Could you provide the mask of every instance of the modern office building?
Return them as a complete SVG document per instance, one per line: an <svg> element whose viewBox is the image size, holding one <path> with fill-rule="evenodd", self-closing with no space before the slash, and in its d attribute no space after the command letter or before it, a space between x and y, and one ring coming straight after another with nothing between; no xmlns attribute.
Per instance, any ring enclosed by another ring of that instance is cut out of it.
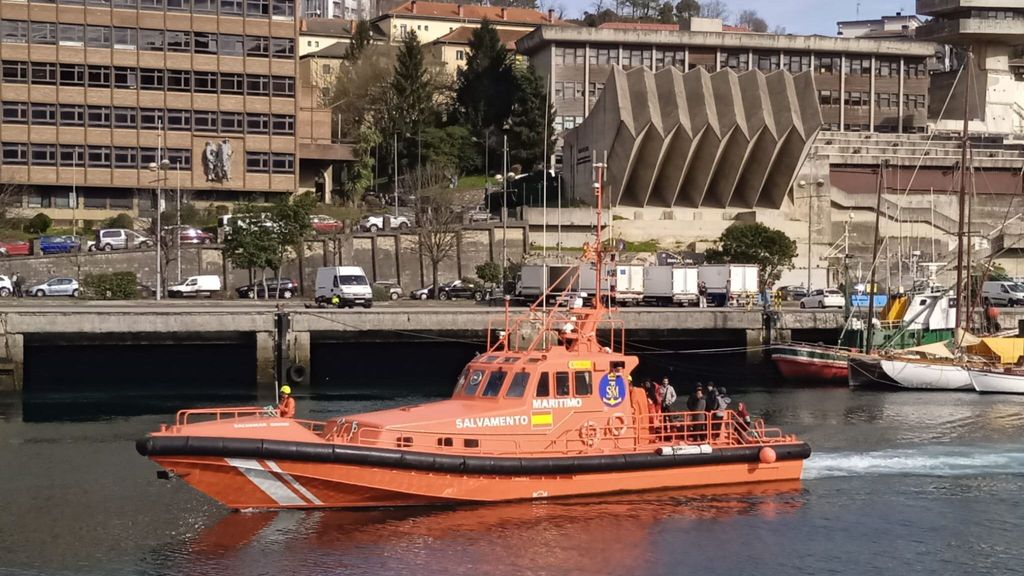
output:
<svg viewBox="0 0 1024 576"><path fill-rule="evenodd" d="M907 38L914 38L916 28L923 23L916 15L905 15L898 11L895 15L885 16L875 19L844 21L837 22L837 36L848 38L902 39Z"/></svg>
<svg viewBox="0 0 1024 576"><path fill-rule="evenodd" d="M835 38L826 37L744 33L588 28L542 26L517 41L518 50L528 56L540 74L549 80L557 113L555 124L558 131L571 129L583 121L604 89L613 66L620 66L626 70L641 66L657 71L671 66L685 72L701 66L711 73L728 67L739 72L756 69L766 73L782 70L795 74L811 70L821 107L824 130L866 132L925 132L927 125L928 91L928 61L934 54L934 44L924 42Z"/></svg>
<svg viewBox="0 0 1024 576"><path fill-rule="evenodd" d="M297 0L93 0L72 2L0 0L0 184L17 186L22 191L21 212L31 214L45 208L56 221L99 220L120 212L153 211L156 187L179 188L194 201L228 202L240 199L263 199L296 191L298 142L296 136ZM168 160L161 171L156 164Z"/></svg>

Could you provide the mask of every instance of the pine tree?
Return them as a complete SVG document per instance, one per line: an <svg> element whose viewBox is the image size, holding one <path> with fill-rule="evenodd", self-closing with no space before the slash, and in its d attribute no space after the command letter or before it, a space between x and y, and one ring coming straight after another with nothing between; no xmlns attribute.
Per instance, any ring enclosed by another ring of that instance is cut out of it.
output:
<svg viewBox="0 0 1024 576"><path fill-rule="evenodd" d="M508 118L511 106L511 98L514 81L510 55L501 42L497 31L489 21L485 19L479 28L474 31L469 43L469 51L465 68L459 71L456 92L456 102L461 121L474 133L479 133L488 128L500 128Z"/></svg>
<svg viewBox="0 0 1024 576"><path fill-rule="evenodd" d="M515 88L508 131L509 149L512 162L521 165L527 173L537 166L542 167L546 164L544 139L547 134L547 155L554 154L554 132L552 127L555 111L545 90L544 82L531 64L526 68L517 70L515 74ZM545 124L545 110L547 114Z"/></svg>
<svg viewBox="0 0 1024 576"><path fill-rule="evenodd" d="M398 53L391 85L395 103L394 116L396 130L407 140L415 140L423 129L424 123L432 104L430 82L424 60L423 51L415 32L409 32L403 40ZM408 151L410 146L402 145L398 154L404 158L406 166L410 166L412 158Z"/></svg>
<svg viewBox="0 0 1024 576"><path fill-rule="evenodd" d="M364 20L360 20L356 25L354 30L351 31L352 35L351 41L346 52L346 58L349 60L357 60L365 49L372 41L371 29L369 21Z"/></svg>

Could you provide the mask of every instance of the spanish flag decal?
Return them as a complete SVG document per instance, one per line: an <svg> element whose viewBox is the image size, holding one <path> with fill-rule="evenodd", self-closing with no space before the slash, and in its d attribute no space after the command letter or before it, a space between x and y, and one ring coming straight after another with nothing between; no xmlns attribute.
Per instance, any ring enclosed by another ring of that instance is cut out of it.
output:
<svg viewBox="0 0 1024 576"><path fill-rule="evenodd" d="M551 411L543 411L539 412L531 412L531 428L549 428L553 426L553 415Z"/></svg>

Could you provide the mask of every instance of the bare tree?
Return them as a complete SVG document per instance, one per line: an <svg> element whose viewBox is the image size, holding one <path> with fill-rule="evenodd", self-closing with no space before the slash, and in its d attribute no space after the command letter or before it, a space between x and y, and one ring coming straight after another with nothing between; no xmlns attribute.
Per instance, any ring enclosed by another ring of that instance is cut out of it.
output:
<svg viewBox="0 0 1024 576"><path fill-rule="evenodd" d="M457 246L462 225L462 215L458 207L454 190L446 188L440 188L431 191L430 195L420 198L417 235L417 252L430 262L432 283L435 298L439 294L438 269L441 264L452 256Z"/></svg>
<svg viewBox="0 0 1024 576"><path fill-rule="evenodd" d="M756 10L744 10L740 12L737 23L742 26L745 26L752 31L755 32L763 33L768 31L768 23L760 16Z"/></svg>
<svg viewBox="0 0 1024 576"><path fill-rule="evenodd" d="M727 19L730 13L728 7L723 0L708 0L701 2L700 11L700 17L706 18Z"/></svg>
<svg viewBox="0 0 1024 576"><path fill-rule="evenodd" d="M21 184L8 183L0 184L0 222L5 221L8 217L8 210L15 206L20 206L22 198L27 190L26 186Z"/></svg>

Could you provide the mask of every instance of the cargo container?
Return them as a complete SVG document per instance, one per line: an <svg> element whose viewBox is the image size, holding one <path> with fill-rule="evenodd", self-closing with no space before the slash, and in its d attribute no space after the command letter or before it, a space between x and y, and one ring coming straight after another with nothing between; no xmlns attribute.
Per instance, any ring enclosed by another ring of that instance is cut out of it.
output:
<svg viewBox="0 0 1024 576"><path fill-rule="evenodd" d="M636 264L616 265L616 275L614 295L616 304L625 306L632 305L637 305L641 303L644 297L645 275L644 273L646 266Z"/></svg>
<svg viewBox="0 0 1024 576"><path fill-rule="evenodd" d="M670 266L652 266L644 268L644 286L643 301L648 304L661 305L696 305L699 301L697 289L698 281L698 268L691 266L682 267Z"/></svg>
<svg viewBox="0 0 1024 576"><path fill-rule="evenodd" d="M758 266L751 264L705 264L698 268L698 282L703 282L707 290L707 296L708 304L714 306L723 306L741 303L757 298L758 282Z"/></svg>

